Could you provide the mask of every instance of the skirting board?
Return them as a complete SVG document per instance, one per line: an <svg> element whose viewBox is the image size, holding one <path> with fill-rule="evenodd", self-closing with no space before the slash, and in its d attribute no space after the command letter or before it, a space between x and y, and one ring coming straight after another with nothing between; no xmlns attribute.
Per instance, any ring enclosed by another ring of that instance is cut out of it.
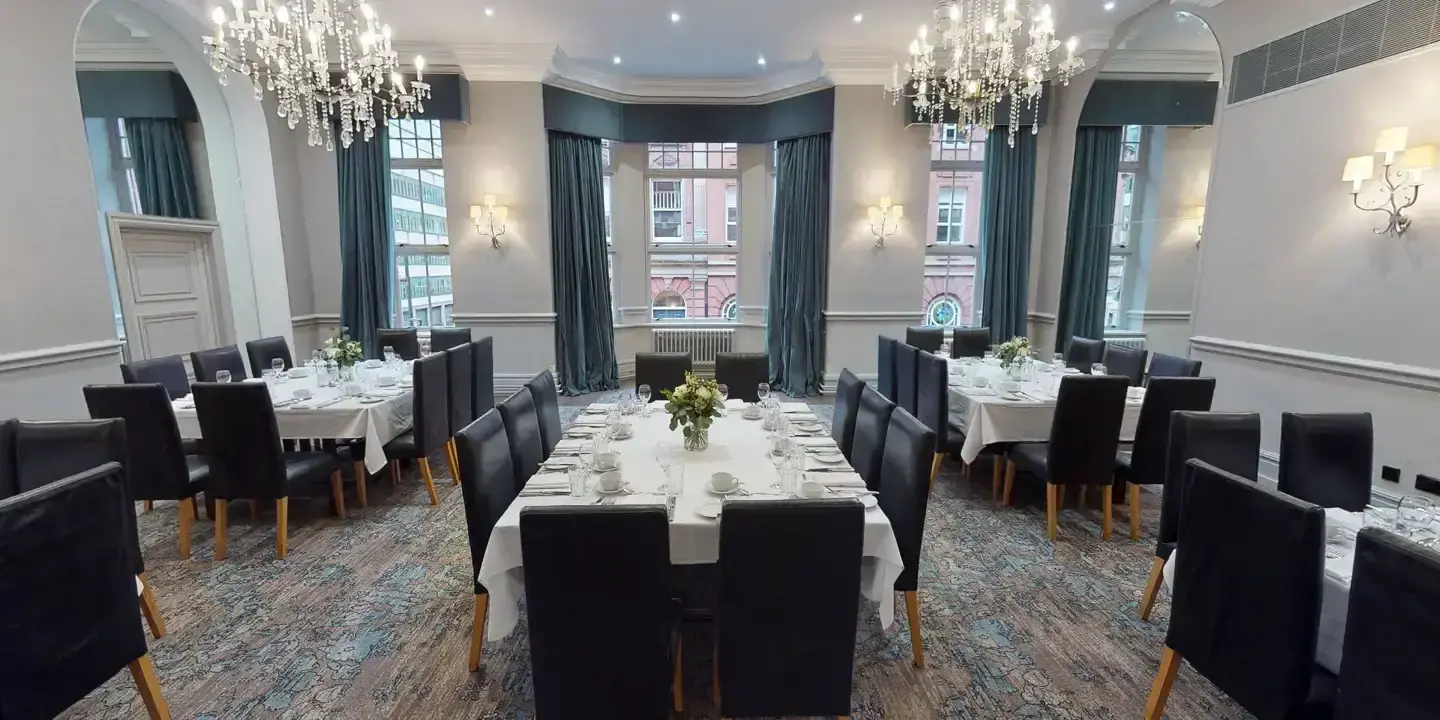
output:
<svg viewBox="0 0 1440 720"><path fill-rule="evenodd" d="M1396 364L1382 361L1327 354L1297 349L1221 338L1200 336L1190 338L1191 352L1210 353L1299 368L1321 373L1347 376L1382 383L1440 392L1440 369Z"/></svg>
<svg viewBox="0 0 1440 720"><path fill-rule="evenodd" d="M838 383L839 373L827 373L822 383L822 393L825 395L834 395ZM873 385L878 382L878 374L874 373L868 374L856 374L856 377L863 382Z"/></svg>
<svg viewBox="0 0 1440 720"><path fill-rule="evenodd" d="M62 346L50 347L4 354L0 354L0 374L33 368L59 365L99 358L105 358L120 354L124 342L118 339L110 339Z"/></svg>

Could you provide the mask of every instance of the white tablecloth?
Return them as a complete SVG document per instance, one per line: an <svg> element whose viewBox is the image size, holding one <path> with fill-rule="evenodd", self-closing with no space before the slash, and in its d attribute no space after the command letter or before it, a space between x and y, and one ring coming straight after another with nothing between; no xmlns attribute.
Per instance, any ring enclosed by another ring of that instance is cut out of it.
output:
<svg viewBox="0 0 1440 720"><path fill-rule="evenodd" d="M1323 591L1316 651L1316 663L1338 675L1341 662L1351 580L1353 575L1354 549L1338 558L1326 558L1324 564ZM1351 512L1336 508L1325 509L1327 530L1331 527L1342 527L1357 533L1363 525L1363 514ZM1162 570L1165 587L1170 590L1173 586L1174 564L1179 551L1178 547L1168 559Z"/></svg>
<svg viewBox="0 0 1440 720"><path fill-rule="evenodd" d="M634 437L614 443L614 449L620 453L622 478L639 494L622 496L616 504L663 505L665 497L657 491L665 478L653 455L656 442L673 442L686 464L684 487L670 526L670 555L673 564L710 564L719 560L719 521L701 517L695 510L706 504L722 500L706 490L711 473L723 470L735 474L754 499L781 499L769 486L779 478L776 468L768 461L766 435L759 420L747 420L733 409L711 425L709 449L698 452L683 451L680 431L670 431L662 403L654 403L649 417L631 416ZM582 499L565 496L519 497L507 510L492 531L478 576L490 595L487 637L493 640L507 636L518 623L518 604L524 589L519 517L522 507L593 502L597 496L593 492ZM904 567L890 522L878 507L867 510L862 563L862 594L880 605L881 622L888 627L894 620L894 582ZM565 475L541 471L530 482L550 484L565 481ZM839 473L817 473L811 477L829 483L859 476Z"/></svg>
<svg viewBox="0 0 1440 720"><path fill-rule="evenodd" d="M413 392L397 387L375 389L388 395L380 402L367 404L354 397L323 408L315 406L341 396L338 388L317 386L313 376L270 385L271 398L276 402L292 399L294 390L304 388L311 390L314 396L297 407L289 406L276 408L275 413L281 438L298 439L351 439L362 438L366 440L365 466L369 472L378 472L387 465L383 445L410 427L412 419ZM175 400L173 405L181 436L187 438L201 438L202 434L192 397Z"/></svg>
<svg viewBox="0 0 1440 720"><path fill-rule="evenodd" d="M1043 442L1048 441L1055 411L1054 378L1044 373L1037 373L1038 381L1021 383L1021 392L1029 396L1016 400L1005 400L998 396L996 388L1006 379L1004 370L998 366L979 362L970 366L971 374L987 378L991 386L982 389L960 384L960 361L951 359L950 364L950 423L966 435L960 454L965 463L972 463L988 444L1010 442ZM1143 401L1140 397L1127 400L1119 438L1127 442L1133 439Z"/></svg>

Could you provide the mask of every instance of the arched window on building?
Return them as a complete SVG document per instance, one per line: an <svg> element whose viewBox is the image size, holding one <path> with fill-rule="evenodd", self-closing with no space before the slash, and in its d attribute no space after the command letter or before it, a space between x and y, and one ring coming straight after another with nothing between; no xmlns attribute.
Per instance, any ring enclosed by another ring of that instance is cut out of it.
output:
<svg viewBox="0 0 1440 720"><path fill-rule="evenodd" d="M957 326L962 315L961 303L956 296L947 293L933 297L926 309L926 325L952 327Z"/></svg>
<svg viewBox="0 0 1440 720"><path fill-rule="evenodd" d="M721 316L725 321L735 322L738 318L738 303L736 295L730 295L722 302L721 311Z"/></svg>
<svg viewBox="0 0 1440 720"><path fill-rule="evenodd" d="M652 304L652 316L654 320L671 319L684 319L687 315L687 307L685 297L672 290L663 290L655 295Z"/></svg>

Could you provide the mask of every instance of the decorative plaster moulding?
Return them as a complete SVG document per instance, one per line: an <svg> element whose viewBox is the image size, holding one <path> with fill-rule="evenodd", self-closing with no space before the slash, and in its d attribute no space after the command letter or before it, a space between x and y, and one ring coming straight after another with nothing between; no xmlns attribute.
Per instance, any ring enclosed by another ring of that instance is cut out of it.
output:
<svg viewBox="0 0 1440 720"><path fill-rule="evenodd" d="M573 58L556 48L544 80L549 84L618 102L633 103L669 103L678 101L699 104L763 104L829 87L833 84L823 76L824 66L817 53L793 69L751 77L721 78L689 77L635 77L612 72Z"/></svg>

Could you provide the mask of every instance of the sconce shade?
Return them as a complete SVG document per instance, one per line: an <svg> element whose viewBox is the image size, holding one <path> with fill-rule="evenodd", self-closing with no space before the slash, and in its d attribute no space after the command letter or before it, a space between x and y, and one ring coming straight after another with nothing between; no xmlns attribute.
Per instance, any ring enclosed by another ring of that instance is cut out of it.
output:
<svg viewBox="0 0 1440 720"><path fill-rule="evenodd" d="M484 207L477 205L471 205L469 209L469 214L472 220L477 220L483 217L484 213Z"/></svg>
<svg viewBox="0 0 1440 720"><path fill-rule="evenodd" d="M1350 157L1346 163L1342 179L1345 182L1360 182L1371 179L1374 173L1375 159L1373 155Z"/></svg>
<svg viewBox="0 0 1440 720"><path fill-rule="evenodd" d="M890 196L883 196L879 202L879 206L882 210L887 209L891 207L891 200Z"/></svg>
<svg viewBox="0 0 1440 720"><path fill-rule="evenodd" d="M1375 153L1398 153L1405 149L1408 139L1409 127L1396 127L1383 130L1377 140Z"/></svg>
<svg viewBox="0 0 1440 720"><path fill-rule="evenodd" d="M881 219L882 213L881 208L874 206L868 207L868 216L871 221L877 221Z"/></svg>
<svg viewBox="0 0 1440 720"><path fill-rule="evenodd" d="M903 205L893 205L890 209L891 213L896 221L904 218L904 209Z"/></svg>
<svg viewBox="0 0 1440 720"><path fill-rule="evenodd" d="M488 194L484 196L482 202L485 207L493 207L496 203L496 196Z"/></svg>
<svg viewBox="0 0 1440 720"><path fill-rule="evenodd" d="M503 224L508 219L508 210L505 206L494 207L493 212L496 219Z"/></svg>
<svg viewBox="0 0 1440 720"><path fill-rule="evenodd" d="M1435 145L1426 145L1408 148L1401 157L1400 166L1401 170L1416 172L1432 169L1434 167L1435 151Z"/></svg>

